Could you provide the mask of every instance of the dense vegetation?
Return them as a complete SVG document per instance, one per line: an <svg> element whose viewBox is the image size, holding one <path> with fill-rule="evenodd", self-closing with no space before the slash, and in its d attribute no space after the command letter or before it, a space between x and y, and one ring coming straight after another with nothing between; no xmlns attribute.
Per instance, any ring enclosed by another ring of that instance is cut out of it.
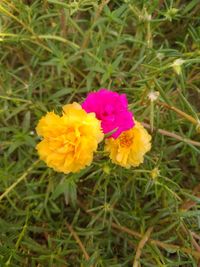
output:
<svg viewBox="0 0 200 267"><path fill-rule="evenodd" d="M200 114L200 0L104 0L100 1L90 0L69 1L55 0L0 0L0 178L0 266L21 267L60 267L91 266L102 267L141 266L152 267L199 266L200 256L200 125L198 118ZM80 102L84 99L87 93L102 87L127 94L130 106L137 120L142 122L152 135L152 150L146 155L144 164L137 168L125 169L112 164L101 151L96 153L94 163L79 174L67 175L55 172L38 159L35 147L39 140L35 131L35 127L39 120L47 111L54 110L59 113L62 105L75 101Z"/></svg>

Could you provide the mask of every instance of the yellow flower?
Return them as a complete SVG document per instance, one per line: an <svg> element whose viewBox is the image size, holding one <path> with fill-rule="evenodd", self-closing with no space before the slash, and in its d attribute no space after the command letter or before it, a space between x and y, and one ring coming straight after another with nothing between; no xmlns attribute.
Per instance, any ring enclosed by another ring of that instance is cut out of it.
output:
<svg viewBox="0 0 200 267"><path fill-rule="evenodd" d="M139 122L135 121L135 126L129 130L122 132L120 135L117 139L111 138L110 138L106 140L105 151L109 152L112 162L127 168L130 168L131 166L135 167L143 163L145 153L148 152L151 148L151 137L141 124Z"/></svg>
<svg viewBox="0 0 200 267"><path fill-rule="evenodd" d="M43 139L36 147L41 160L45 161L48 166L59 172L69 173L70 172L77 172L91 164L93 158L93 154L96 150L99 142L103 140L103 134L101 128L101 124L99 120L97 120L94 113L86 113L78 103L74 103L63 106L63 115L59 116L52 112L47 113L44 117L41 118L36 128L37 134L43 137Z"/></svg>

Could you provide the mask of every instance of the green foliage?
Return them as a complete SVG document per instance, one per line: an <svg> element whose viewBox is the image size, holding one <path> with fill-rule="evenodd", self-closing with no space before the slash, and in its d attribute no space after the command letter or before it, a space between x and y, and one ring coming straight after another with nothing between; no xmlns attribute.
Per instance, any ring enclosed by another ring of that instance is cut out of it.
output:
<svg viewBox="0 0 200 267"><path fill-rule="evenodd" d="M140 265L145 267L156 266L198 266L200 226L200 197L199 193L200 153L199 119L200 101L200 35L199 0L188 1L168 0L164 1L130 0L96 1L80 0L75 1L47 0L42 1L18 0L1 0L0 5L0 181L0 266L21 267L56 267L73 266L120 267L133 266L139 244L148 229L154 227L150 238L159 242L148 241L142 248L139 259ZM64 175L47 168L44 163L38 161L35 145L39 140L35 132L35 127L38 121L45 112L52 110L60 111L62 105L76 101L81 102L87 93L101 87L109 88L127 94L130 106L136 119L147 123L153 131L152 149L147 155L144 163L138 168L124 169L114 165L101 153L96 153L94 163L88 168L76 175ZM73 233L66 226L66 222L70 224L82 243L89 257L85 256ZM159 98L152 102L149 93L156 93ZM166 108L160 102L174 108ZM185 114L177 113L177 109Z"/></svg>

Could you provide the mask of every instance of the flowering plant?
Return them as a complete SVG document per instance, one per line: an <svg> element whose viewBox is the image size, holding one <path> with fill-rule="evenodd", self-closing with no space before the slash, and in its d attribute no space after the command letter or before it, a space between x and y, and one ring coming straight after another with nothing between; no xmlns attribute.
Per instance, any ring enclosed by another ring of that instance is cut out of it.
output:
<svg viewBox="0 0 200 267"><path fill-rule="evenodd" d="M53 112L49 112L45 116L41 118L36 128L37 134L44 138L36 147L41 160L45 161L48 166L59 172L68 173L73 173L78 172L92 163L94 153L97 149L98 144L103 140L104 134L111 134L106 138L105 145L105 152L109 155L112 162L126 168L135 167L143 162L145 153L149 151L151 147L151 137L141 124L135 120L132 113L128 109L128 102L125 94L119 94L106 89L100 89L99 91L90 93L88 95L81 105L77 103L69 104L64 106L62 116L57 115Z"/></svg>

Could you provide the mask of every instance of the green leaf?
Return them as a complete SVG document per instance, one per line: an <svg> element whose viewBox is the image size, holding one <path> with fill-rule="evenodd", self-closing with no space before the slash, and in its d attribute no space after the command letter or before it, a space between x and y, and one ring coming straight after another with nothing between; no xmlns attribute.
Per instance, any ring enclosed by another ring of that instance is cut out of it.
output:
<svg viewBox="0 0 200 267"><path fill-rule="evenodd" d="M65 185L64 183L65 189L64 194L66 203L71 203L74 207L76 206L77 198L77 190L76 188L77 186L74 180L72 179L67 179Z"/></svg>
<svg viewBox="0 0 200 267"><path fill-rule="evenodd" d="M22 125L24 133L25 132L26 132L30 129L30 125L31 115L30 111L27 111L25 114L24 119Z"/></svg>
<svg viewBox="0 0 200 267"><path fill-rule="evenodd" d="M199 4L199 0L194 0L187 2L190 4L186 5L187 6L183 9L182 14L183 15L185 15L186 14L194 8L195 8L196 5Z"/></svg>

